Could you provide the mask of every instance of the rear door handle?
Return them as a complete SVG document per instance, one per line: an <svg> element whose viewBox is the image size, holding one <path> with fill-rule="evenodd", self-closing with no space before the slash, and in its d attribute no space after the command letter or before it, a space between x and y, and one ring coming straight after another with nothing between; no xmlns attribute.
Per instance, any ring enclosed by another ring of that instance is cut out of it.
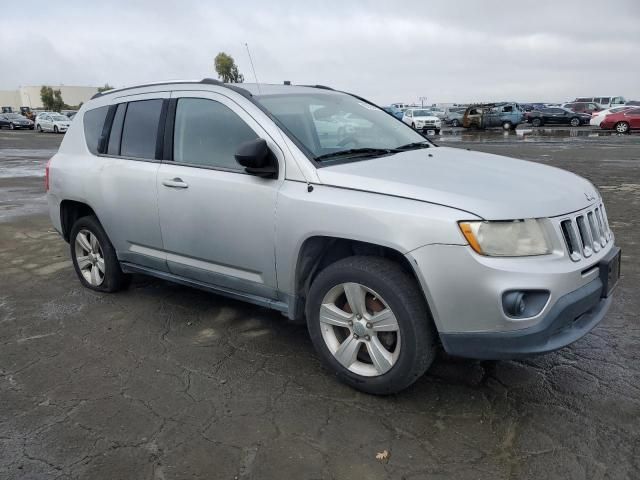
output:
<svg viewBox="0 0 640 480"><path fill-rule="evenodd" d="M169 179L164 179L162 182L163 185L167 187L174 188L188 188L188 184L184 182L181 178L175 177L177 178Z"/></svg>

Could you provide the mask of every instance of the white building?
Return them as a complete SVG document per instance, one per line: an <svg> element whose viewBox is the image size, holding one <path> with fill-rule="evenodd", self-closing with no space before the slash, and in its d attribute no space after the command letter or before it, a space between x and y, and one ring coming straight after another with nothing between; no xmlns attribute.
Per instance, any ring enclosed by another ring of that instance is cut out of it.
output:
<svg viewBox="0 0 640 480"><path fill-rule="evenodd" d="M37 86L26 86L20 87L16 90L0 90L0 107L10 106L17 112L19 107L26 106L35 109L39 109L43 108L40 93L42 85ZM82 86L48 85L55 90L60 89L64 103L71 106L76 106L89 100L92 96L98 92L98 87Z"/></svg>

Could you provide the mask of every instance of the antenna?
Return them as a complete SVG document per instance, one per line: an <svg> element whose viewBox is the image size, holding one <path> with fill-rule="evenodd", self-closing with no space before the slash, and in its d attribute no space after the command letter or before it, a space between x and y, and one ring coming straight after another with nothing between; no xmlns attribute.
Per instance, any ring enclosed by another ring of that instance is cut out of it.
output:
<svg viewBox="0 0 640 480"><path fill-rule="evenodd" d="M254 76L258 89L259 93L262 94L259 82L257 76L252 59L249 48L248 43L244 43L247 51L251 66Z"/></svg>

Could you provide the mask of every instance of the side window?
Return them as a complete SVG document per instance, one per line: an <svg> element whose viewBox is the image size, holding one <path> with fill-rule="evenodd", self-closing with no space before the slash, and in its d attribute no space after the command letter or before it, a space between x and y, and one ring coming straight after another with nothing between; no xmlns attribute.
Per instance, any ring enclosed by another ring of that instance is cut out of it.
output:
<svg viewBox="0 0 640 480"><path fill-rule="evenodd" d="M120 155L128 157L154 159L156 155L156 146L160 116L162 108L163 100L158 99L129 102L127 108L122 133Z"/></svg>
<svg viewBox="0 0 640 480"><path fill-rule="evenodd" d="M413 112L409 110L406 111L406 115L407 117L411 117L413 116Z"/></svg>
<svg viewBox="0 0 640 480"><path fill-rule="evenodd" d="M503 107L502 111L506 113L511 112L513 111L513 107L511 106L507 106Z"/></svg>
<svg viewBox="0 0 640 480"><path fill-rule="evenodd" d="M258 138L257 134L233 111L219 102L207 99L189 98L180 98L177 103L175 121L173 158L175 162L240 171L244 169L235 161L234 154L242 143Z"/></svg>
<svg viewBox="0 0 640 480"><path fill-rule="evenodd" d="M599 103L604 104L609 104L611 99L609 98L611 97L602 97Z"/></svg>
<svg viewBox="0 0 640 480"><path fill-rule="evenodd" d="M90 152L94 154L98 154L98 146L109 107L105 106L90 110L89 110L84 113L84 130L87 146ZM40 118L45 121L52 121L48 115Z"/></svg>
<svg viewBox="0 0 640 480"><path fill-rule="evenodd" d="M107 150L107 154L116 156L120 155L120 149L122 132L127 103L120 103L117 107L113 120L109 137L109 141Z"/></svg>

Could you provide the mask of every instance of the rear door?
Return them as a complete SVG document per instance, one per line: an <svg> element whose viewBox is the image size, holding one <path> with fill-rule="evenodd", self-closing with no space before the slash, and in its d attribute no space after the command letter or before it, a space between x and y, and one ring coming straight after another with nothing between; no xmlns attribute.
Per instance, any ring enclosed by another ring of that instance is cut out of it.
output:
<svg viewBox="0 0 640 480"><path fill-rule="evenodd" d="M98 150L100 164L94 187L101 198L96 205L98 216L115 247L120 260L140 266L167 272L166 256L164 252L159 222L156 183L158 170L161 162L164 125L168 103L169 92L156 92L147 94L120 97L117 104L112 106L106 117L105 127L95 143ZM85 112L85 132L87 136L87 116ZM101 125L99 115L95 120Z"/></svg>
<svg viewBox="0 0 640 480"><path fill-rule="evenodd" d="M275 219L277 194L284 178L284 158L282 152L272 139L248 113L226 96L212 92L173 92L167 128L174 132L165 145L167 159L160 167L157 184L161 230L169 268L171 273L221 288L271 298L277 298L275 263ZM263 178L248 174L235 160L234 155L241 143L263 137L280 162L279 179Z"/></svg>
<svg viewBox="0 0 640 480"><path fill-rule="evenodd" d="M635 110L628 111L625 115L627 118L632 129L640 129L640 109L633 109Z"/></svg>

